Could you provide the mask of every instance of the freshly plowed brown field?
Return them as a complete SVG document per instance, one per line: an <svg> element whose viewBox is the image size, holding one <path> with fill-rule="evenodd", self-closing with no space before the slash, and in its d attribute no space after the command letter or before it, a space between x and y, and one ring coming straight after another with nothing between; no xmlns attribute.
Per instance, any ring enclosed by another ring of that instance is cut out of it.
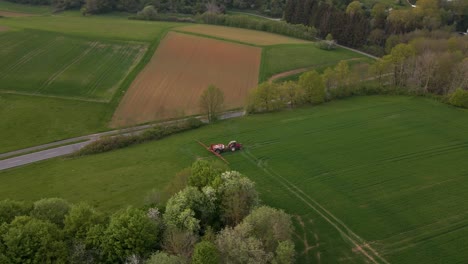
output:
<svg viewBox="0 0 468 264"><path fill-rule="evenodd" d="M7 17L21 17L30 16L34 16L33 14L23 13L16 12L4 11L0 11L0 16Z"/></svg>
<svg viewBox="0 0 468 264"><path fill-rule="evenodd" d="M148 65L141 71L128 90L114 114L111 124L113 127L128 126L158 120L181 117L200 113L198 102L200 95L208 85L213 84L224 91L226 109L244 106L248 92L258 84L259 68L261 57L261 49L255 47L178 33L170 32L161 43Z"/></svg>
<svg viewBox="0 0 468 264"><path fill-rule="evenodd" d="M179 31L187 32L206 35L224 39L232 40L258 45L265 45L288 44L292 44L309 43L308 41L292 38L270 33L252 30L237 28L219 26L207 25L192 25L176 29Z"/></svg>

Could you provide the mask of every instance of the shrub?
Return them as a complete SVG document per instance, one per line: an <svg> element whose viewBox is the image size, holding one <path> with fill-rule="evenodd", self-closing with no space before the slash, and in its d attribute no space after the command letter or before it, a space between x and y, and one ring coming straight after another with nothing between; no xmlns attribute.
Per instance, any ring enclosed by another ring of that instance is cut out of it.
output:
<svg viewBox="0 0 468 264"><path fill-rule="evenodd" d="M460 89L458 89L450 95L449 102L451 104L458 107L468 108L468 91L464 90L459 88Z"/></svg>
<svg viewBox="0 0 468 264"><path fill-rule="evenodd" d="M0 225L3 223L9 223L17 216L25 215L29 215L29 214L33 207L31 203L22 202L18 201L10 200L2 200L4 201L0 201Z"/></svg>
<svg viewBox="0 0 468 264"><path fill-rule="evenodd" d="M137 19L146 20L154 20L156 19L158 14L157 11L154 6L150 5L147 6L142 9L144 10L139 11L137 14Z"/></svg>
<svg viewBox="0 0 468 264"><path fill-rule="evenodd" d="M48 221L61 227L65 226L64 225L64 220L66 216L70 210L70 204L66 200L59 198L45 198L47 199L42 199L34 203L34 208L31 212L31 216L38 219Z"/></svg>

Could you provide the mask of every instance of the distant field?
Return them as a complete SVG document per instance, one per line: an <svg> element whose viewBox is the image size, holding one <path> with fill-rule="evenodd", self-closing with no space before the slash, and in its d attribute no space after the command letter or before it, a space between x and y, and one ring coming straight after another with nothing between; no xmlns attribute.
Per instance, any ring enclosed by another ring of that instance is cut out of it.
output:
<svg viewBox="0 0 468 264"><path fill-rule="evenodd" d="M178 28L176 30L187 32L211 36L224 39L237 41L256 45L260 45L264 46L268 45L285 44L291 44L308 43L308 41L297 39L275 34L259 31L238 28L217 26L211 25L192 25L184 27Z"/></svg>
<svg viewBox="0 0 468 264"><path fill-rule="evenodd" d="M1 91L79 98L94 100L109 101L120 83L140 60L146 50L146 46L142 44L111 42L73 38L63 35L40 31L26 30L11 32L0 35L0 42L5 45L0 46L0 77Z"/></svg>
<svg viewBox="0 0 468 264"><path fill-rule="evenodd" d="M35 96L25 96L6 94L0 93L0 153L33 146L41 143L45 143L68 138L85 134L91 134L97 131L104 130L106 126L106 120L109 110L108 104L81 101L39 97Z"/></svg>
<svg viewBox="0 0 468 264"><path fill-rule="evenodd" d="M135 20L129 20L125 17L107 16L93 16L87 17L79 16L55 15L53 16L38 16L28 17L6 18L1 19L2 25L9 26L13 28L25 28L56 32L85 37L99 39L103 39L141 41L155 41L162 32L167 29L181 24L165 22L139 21Z"/></svg>
<svg viewBox="0 0 468 264"><path fill-rule="evenodd" d="M249 90L257 86L261 52L260 48L178 33L170 32L161 43L150 62L134 81L122 100L114 115L112 123L114 127L133 125L151 121L179 117L200 113L198 101L201 94L211 83L224 91L225 105L227 109L243 106Z"/></svg>
<svg viewBox="0 0 468 264"><path fill-rule="evenodd" d="M35 15L42 14L46 14L50 13L51 9L50 6L46 6L28 5L18 4L6 1L4 1L0 0L0 15L2 15L1 13L4 11L27 14L37 14ZM9 15L5 15L3 16L7 16Z"/></svg>
<svg viewBox="0 0 468 264"><path fill-rule="evenodd" d="M374 96L355 98L328 103L322 106L248 117L224 122L157 141L103 154L72 159L57 159L1 172L0 199L8 198L33 200L45 197L59 196L74 202L85 200L105 210L112 210L129 205L142 205L146 194L152 189L162 191L175 173L198 158L214 158L196 143L195 139L208 143L226 142L235 139L245 144L246 149L242 152L224 154L232 168L245 174L255 181L264 203L284 209L293 216L296 229L295 240L300 263L331 263L427 263L463 263L468 257L468 172L468 111L452 107L424 98Z"/></svg>
<svg viewBox="0 0 468 264"><path fill-rule="evenodd" d="M370 61L372 60L363 55L341 48L335 49L337 50L328 51L320 49L314 44L302 44L300 45L280 45L265 47L262 56L262 65L260 75L260 81L265 81L273 75L284 72L301 68L318 67L326 67L336 65L340 60L363 59Z"/></svg>

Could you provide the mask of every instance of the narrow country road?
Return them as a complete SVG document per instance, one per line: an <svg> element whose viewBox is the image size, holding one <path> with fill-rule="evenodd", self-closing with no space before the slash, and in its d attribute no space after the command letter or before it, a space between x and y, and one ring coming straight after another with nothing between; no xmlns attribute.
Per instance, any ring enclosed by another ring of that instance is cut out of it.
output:
<svg viewBox="0 0 468 264"><path fill-rule="evenodd" d="M185 117L185 119L170 121L159 123L133 127L119 130L110 131L69 139L47 144L11 152L0 154L0 158L7 158L0 161L0 171L28 164L44 160L67 155L72 153L80 149L90 143L104 136L128 135L141 133L146 130L155 126L162 125L168 125L189 119ZM244 111L230 111L222 114L219 119L222 120L240 117L245 115Z"/></svg>
<svg viewBox="0 0 468 264"><path fill-rule="evenodd" d="M16 157L4 160L0 160L0 170L3 170L24 165L39 161L57 157L67 155L72 153L78 150L86 145L90 143L90 141L82 142L51 149L41 151Z"/></svg>

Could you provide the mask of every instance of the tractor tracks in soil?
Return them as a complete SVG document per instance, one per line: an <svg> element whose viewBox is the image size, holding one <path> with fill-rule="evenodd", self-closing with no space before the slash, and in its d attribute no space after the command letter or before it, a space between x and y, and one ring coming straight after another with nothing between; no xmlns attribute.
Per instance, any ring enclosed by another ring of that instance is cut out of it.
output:
<svg viewBox="0 0 468 264"><path fill-rule="evenodd" d="M350 229L343 221L338 218L298 187L281 175L270 169L266 166L247 149L241 152L242 154L247 160L260 169L271 178L276 181L288 191L295 196L307 206L314 211L334 228L347 240L353 245L353 251L361 253L364 256L372 263L382 263L389 264L389 262L378 252L373 248L365 240Z"/></svg>

